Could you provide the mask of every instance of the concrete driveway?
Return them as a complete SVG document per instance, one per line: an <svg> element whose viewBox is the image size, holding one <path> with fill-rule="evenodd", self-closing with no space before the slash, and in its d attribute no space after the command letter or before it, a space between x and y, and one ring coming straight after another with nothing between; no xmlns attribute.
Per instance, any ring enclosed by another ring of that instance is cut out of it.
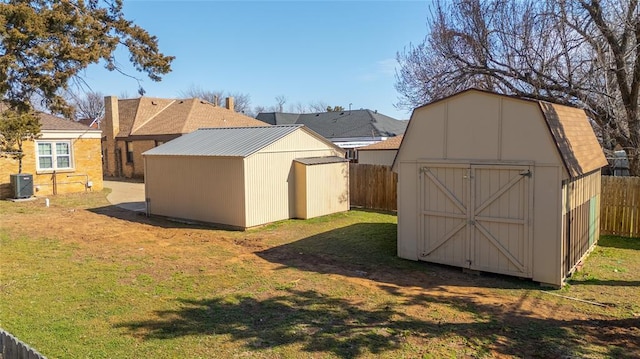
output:
<svg viewBox="0 0 640 359"><path fill-rule="evenodd" d="M107 196L107 200L112 204L128 210L140 212L146 212L145 194L144 183L131 181L109 180L104 180L104 187L111 189L111 193Z"/></svg>

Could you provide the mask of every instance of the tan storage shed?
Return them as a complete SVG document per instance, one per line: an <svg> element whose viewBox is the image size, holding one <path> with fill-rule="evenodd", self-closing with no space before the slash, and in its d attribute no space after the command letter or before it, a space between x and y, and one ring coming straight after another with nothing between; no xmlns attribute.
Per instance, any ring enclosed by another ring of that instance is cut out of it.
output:
<svg viewBox="0 0 640 359"><path fill-rule="evenodd" d="M218 224L240 229L244 229L288 218L307 218L319 215L349 210L348 181L348 167L344 162L344 151L316 133L301 125L285 125L265 127L224 128L201 129L173 140L144 153L145 167L145 188L148 212L155 215ZM306 166L296 167L297 162L313 164L314 174L333 182L313 183L313 191L299 194L298 189L311 184L296 182L307 177L304 173L309 171Z"/></svg>
<svg viewBox="0 0 640 359"><path fill-rule="evenodd" d="M337 157L322 157L300 158L294 160L295 186L296 213L294 217L304 219L311 218L348 210L349 208L349 197L348 188L343 187L349 183L349 161L343 157Z"/></svg>
<svg viewBox="0 0 640 359"><path fill-rule="evenodd" d="M414 109L393 167L398 174L398 255L403 258L432 262L528 278L543 283L560 286L582 258L588 254L598 240L599 231L600 170L607 162L583 110L545 102L521 99L472 89Z"/></svg>

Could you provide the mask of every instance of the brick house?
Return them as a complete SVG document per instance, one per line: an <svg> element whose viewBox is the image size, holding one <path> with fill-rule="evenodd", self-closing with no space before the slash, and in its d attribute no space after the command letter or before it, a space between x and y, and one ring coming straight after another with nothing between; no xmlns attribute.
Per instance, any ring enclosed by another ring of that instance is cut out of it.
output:
<svg viewBox="0 0 640 359"><path fill-rule="evenodd" d="M101 132L79 123L39 112L41 127L40 137L33 141L27 141L22 144L25 155L22 160L23 173L33 174L34 195L40 196L96 190L103 190L103 179L101 155ZM10 181L10 175L18 172L19 161L9 156L2 156L0 160L0 199L13 197L13 191Z"/></svg>
<svg viewBox="0 0 640 359"><path fill-rule="evenodd" d="M136 178L144 178L144 165L142 153L166 142L201 128L242 127L269 126L268 124L237 112L233 111L233 98L227 98L225 107L216 106L211 103L196 98L186 99L168 99L143 97L132 99L119 99L114 96L106 96L105 101L105 116L102 122L104 171L105 176Z"/></svg>

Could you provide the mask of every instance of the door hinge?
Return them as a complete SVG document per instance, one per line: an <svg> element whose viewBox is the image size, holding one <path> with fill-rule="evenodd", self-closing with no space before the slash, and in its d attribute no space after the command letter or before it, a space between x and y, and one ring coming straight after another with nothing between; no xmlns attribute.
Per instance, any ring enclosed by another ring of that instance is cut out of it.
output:
<svg viewBox="0 0 640 359"><path fill-rule="evenodd" d="M520 172L521 177L522 176L529 177L532 177L532 172L530 170L526 170L528 171Z"/></svg>

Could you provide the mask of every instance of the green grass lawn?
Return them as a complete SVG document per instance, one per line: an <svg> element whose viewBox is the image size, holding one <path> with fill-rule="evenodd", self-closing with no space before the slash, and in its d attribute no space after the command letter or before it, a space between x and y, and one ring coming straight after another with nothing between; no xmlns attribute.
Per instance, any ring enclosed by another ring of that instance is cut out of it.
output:
<svg viewBox="0 0 640 359"><path fill-rule="evenodd" d="M640 356L640 295L640 240L604 236L582 269L562 290L547 290L530 281L494 275L465 274L459 269L401 260L396 255L396 216L359 210L312 219L283 221L241 233L186 225L137 215L110 207L101 193L54 197L50 209L36 201L28 203L0 202L0 326L50 358L219 358L238 357L265 358L359 358L363 357L414 358L528 357L537 358L595 358ZM601 304L595 305L548 294L544 291Z"/></svg>

